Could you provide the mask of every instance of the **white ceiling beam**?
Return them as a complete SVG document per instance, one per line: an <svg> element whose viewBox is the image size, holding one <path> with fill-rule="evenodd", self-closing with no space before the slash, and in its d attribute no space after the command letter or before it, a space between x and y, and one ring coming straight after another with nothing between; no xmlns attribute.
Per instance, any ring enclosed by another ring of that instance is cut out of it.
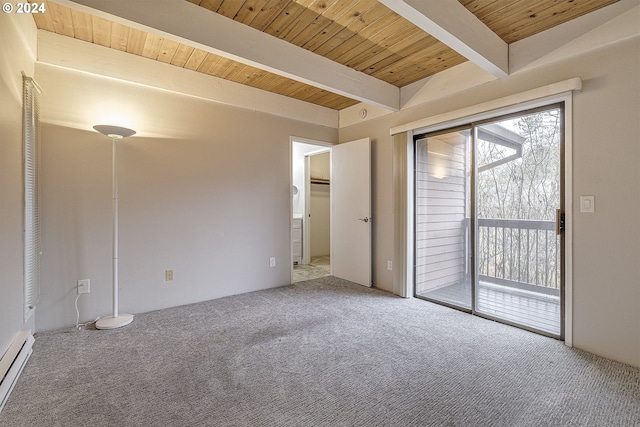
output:
<svg viewBox="0 0 640 427"><path fill-rule="evenodd" d="M135 55L38 29L38 63L109 78L158 89L169 91L210 101L329 127L338 127L338 114L335 110L251 87ZM74 115L81 116L85 111L79 114L74 104L64 102L53 111L48 112L47 116L59 122L72 123Z"/></svg>
<svg viewBox="0 0 640 427"><path fill-rule="evenodd" d="M474 87L495 80L495 76L481 69L471 62L465 62L456 66L430 76L401 88L401 109L409 108L445 97Z"/></svg>
<svg viewBox="0 0 640 427"><path fill-rule="evenodd" d="M399 107L399 88L272 36L190 3L184 0L75 0L64 4L96 15L96 10L124 19L127 25L171 39L212 53L350 98L397 111ZM75 4L83 5L95 10L88 10Z"/></svg>
<svg viewBox="0 0 640 427"><path fill-rule="evenodd" d="M401 111L438 100L497 79L496 77L485 71L480 69L474 64L468 61L402 87L401 92ZM344 128L356 124L375 119L393 113L389 110L361 103L341 109L339 113L339 127Z"/></svg>
<svg viewBox="0 0 640 427"><path fill-rule="evenodd" d="M457 0L440 0L436 1L414 0L379 0L385 5L426 32L439 40L486 71L499 78L506 77L509 71L509 49L507 44L469 11Z"/></svg>

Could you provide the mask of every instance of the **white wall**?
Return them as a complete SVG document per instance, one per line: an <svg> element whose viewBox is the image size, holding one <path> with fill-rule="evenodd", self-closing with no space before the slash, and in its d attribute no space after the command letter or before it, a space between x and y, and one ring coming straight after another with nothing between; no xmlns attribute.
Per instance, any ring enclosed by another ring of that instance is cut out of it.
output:
<svg viewBox="0 0 640 427"><path fill-rule="evenodd" d="M636 36L581 54L558 59L554 62L513 74L507 78L488 83L456 95L373 120L340 129L340 142L371 136L373 143L374 207L374 279L378 288L393 291L392 277L385 269L385 260L393 255L391 169L392 165L390 128L399 125L477 104L577 76L583 78L583 90L574 95L573 138L573 161L574 222L573 227L573 289L573 342L575 347L640 367L640 223L637 218L640 207L640 103L640 38ZM580 195L596 195L596 210L595 214L582 214L576 209Z"/></svg>
<svg viewBox="0 0 640 427"><path fill-rule="evenodd" d="M120 142L120 309L124 312L137 313L261 289L290 284L290 182L289 147L291 135L301 135L320 140L337 140L337 130L217 104L196 98L44 65L37 64L37 77L47 95L43 100L43 110L49 112L70 100L86 110L108 105L128 110L143 131ZM48 124L43 125L43 275L45 279L37 321L38 330L74 325L75 319L76 280L91 279L91 292L78 300L82 322L109 314L111 305L111 199L110 139L90 130L91 124L106 123L105 116L96 113L95 118L82 129ZM173 269L175 280L164 282L165 269ZM271 255L277 258L276 268L268 267Z"/></svg>
<svg viewBox="0 0 640 427"><path fill-rule="evenodd" d="M22 112L22 71L33 78L36 46L36 31L32 16L26 15L11 15L2 13L0 17L0 37L2 41L0 51L0 244L0 359L20 330L33 328L33 317L25 324L23 320L24 305L23 290L23 264L24 260L23 233L23 187Z"/></svg>

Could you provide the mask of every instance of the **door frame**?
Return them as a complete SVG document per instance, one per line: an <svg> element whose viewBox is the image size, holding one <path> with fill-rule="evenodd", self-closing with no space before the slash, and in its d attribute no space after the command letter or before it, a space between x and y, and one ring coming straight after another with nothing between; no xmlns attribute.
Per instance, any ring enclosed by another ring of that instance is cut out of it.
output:
<svg viewBox="0 0 640 427"><path fill-rule="evenodd" d="M507 98L488 102L437 116L429 119L431 123L423 127L398 131L400 136L405 131L406 150L409 154L406 158L405 170L413 171L413 135L429 133L491 118L559 103L564 103L564 163L563 161L565 227L564 232L565 245L564 250L564 344L573 347L573 190L573 155L573 105L572 98L575 82L567 81L563 91L547 96L531 97L540 93L548 94L552 90L545 88L535 91L527 92ZM401 284L403 297L413 298L413 277L415 273L414 256L407 254L402 261L408 278ZM406 173L398 191L405 193L406 209L408 214L413 215L414 206L413 191L413 173ZM398 224L404 228L404 246L415 251L413 247L413 229L409 215L402 220L407 224Z"/></svg>
<svg viewBox="0 0 640 427"><path fill-rule="evenodd" d="M293 284L293 221L294 209L293 188L294 184L293 157L293 151L294 143L307 144L317 146L317 149L309 151L303 155L303 159L306 163L307 154L318 153L329 150L331 153L331 147L337 144L331 142L318 140L302 137L290 136L289 147L289 190L290 194L289 199L289 250L290 259L289 263L290 267L290 278L289 283ZM304 252L305 239L304 234L308 228L303 220L303 260L306 255ZM305 179L305 185L308 185L308 179ZM307 192L305 189L305 199L307 196ZM307 208L305 207L305 213Z"/></svg>

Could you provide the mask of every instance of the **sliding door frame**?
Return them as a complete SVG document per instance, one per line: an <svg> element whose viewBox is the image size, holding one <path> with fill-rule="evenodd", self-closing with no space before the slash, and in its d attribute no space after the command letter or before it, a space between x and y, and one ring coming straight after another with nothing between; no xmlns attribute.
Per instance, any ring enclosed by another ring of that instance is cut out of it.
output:
<svg viewBox="0 0 640 427"><path fill-rule="evenodd" d="M559 154L559 177L560 181L559 208L563 216L565 215L565 102L556 102L550 104L517 111L475 122L471 125L474 130L483 125L501 120L506 120L554 109L560 110L560 120L559 129L560 133ZM543 335L564 340L565 322L565 231L564 226L560 233L560 242L559 246L560 254L560 281L559 285L560 303L560 335L553 334L521 324L516 323L476 310L476 296L478 281L478 268L474 261L474 280L472 286L472 299L473 303L472 310L473 314ZM475 164L475 157L477 153L476 132L474 131L471 136L472 144L472 170L471 175L472 189L472 210L473 234L472 245L474 253L477 251L476 242L478 231L476 212L476 190L477 168Z"/></svg>
<svg viewBox="0 0 640 427"><path fill-rule="evenodd" d="M413 145L413 172L410 176L415 184L407 187L412 189L411 203L415 207L416 193L416 169L415 150L417 139L467 128L471 129L471 147L470 196L471 223L470 244L473 252L469 258L472 266L471 273L471 298L472 304L470 309L439 301L435 302L452 308L511 325L563 340L567 346L572 346L572 177L572 91L560 94L498 109L455 119L407 132L407 142ZM477 228L476 219L476 177L475 158L476 154L475 127L482 124L545 110L559 107L561 112L560 135L560 208L564 216L564 228L560 236L560 247L562 252L560 270L560 299L560 336L550 334L518 324L516 324L481 313L476 312L476 284L477 270L475 253ZM415 229L416 214L413 208L413 232L406 238L412 242L413 252L411 259L413 289L406 289L407 294L416 297L416 254ZM432 299L419 297L428 300Z"/></svg>
<svg viewBox="0 0 640 427"><path fill-rule="evenodd" d="M413 296L417 298L422 299L442 305L468 313L473 313L473 309L475 305L475 283L476 271L474 258L475 252L475 232L473 232L475 225L474 219L475 209L475 188L474 175L472 172L470 177L469 188L465 190L465 203L467 199L466 191L470 191L469 204L470 202L469 235L470 241L466 248L472 248L465 261L470 263L471 299L471 303L470 308L444 301L417 294L417 257L418 253L417 248L417 214L416 203L418 188L417 184L418 178L418 174L417 161L418 163L417 145L418 141L427 138L431 138L451 133L468 130L470 135L470 139L466 148L468 156L470 156L468 164L472 169L475 161L473 138L473 122L461 125L449 128L445 128L426 133L415 133L412 136L413 152L413 194L412 198L414 206L413 215L413 236L409 236L413 241L413 281L414 285Z"/></svg>

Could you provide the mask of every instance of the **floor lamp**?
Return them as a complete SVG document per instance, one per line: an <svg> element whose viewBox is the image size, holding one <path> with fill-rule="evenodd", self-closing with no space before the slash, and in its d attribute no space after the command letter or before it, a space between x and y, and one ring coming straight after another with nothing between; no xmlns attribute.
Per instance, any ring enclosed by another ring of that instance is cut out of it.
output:
<svg viewBox="0 0 640 427"><path fill-rule="evenodd" d="M137 133L133 130L116 126L104 125L95 125L94 129L112 139L112 181L113 203L113 232L112 251L113 255L112 262L113 309L112 316L103 317L98 320L95 325L97 329L113 329L125 326L129 324L133 321L133 314L127 314L119 313L118 308L118 146L117 141Z"/></svg>

